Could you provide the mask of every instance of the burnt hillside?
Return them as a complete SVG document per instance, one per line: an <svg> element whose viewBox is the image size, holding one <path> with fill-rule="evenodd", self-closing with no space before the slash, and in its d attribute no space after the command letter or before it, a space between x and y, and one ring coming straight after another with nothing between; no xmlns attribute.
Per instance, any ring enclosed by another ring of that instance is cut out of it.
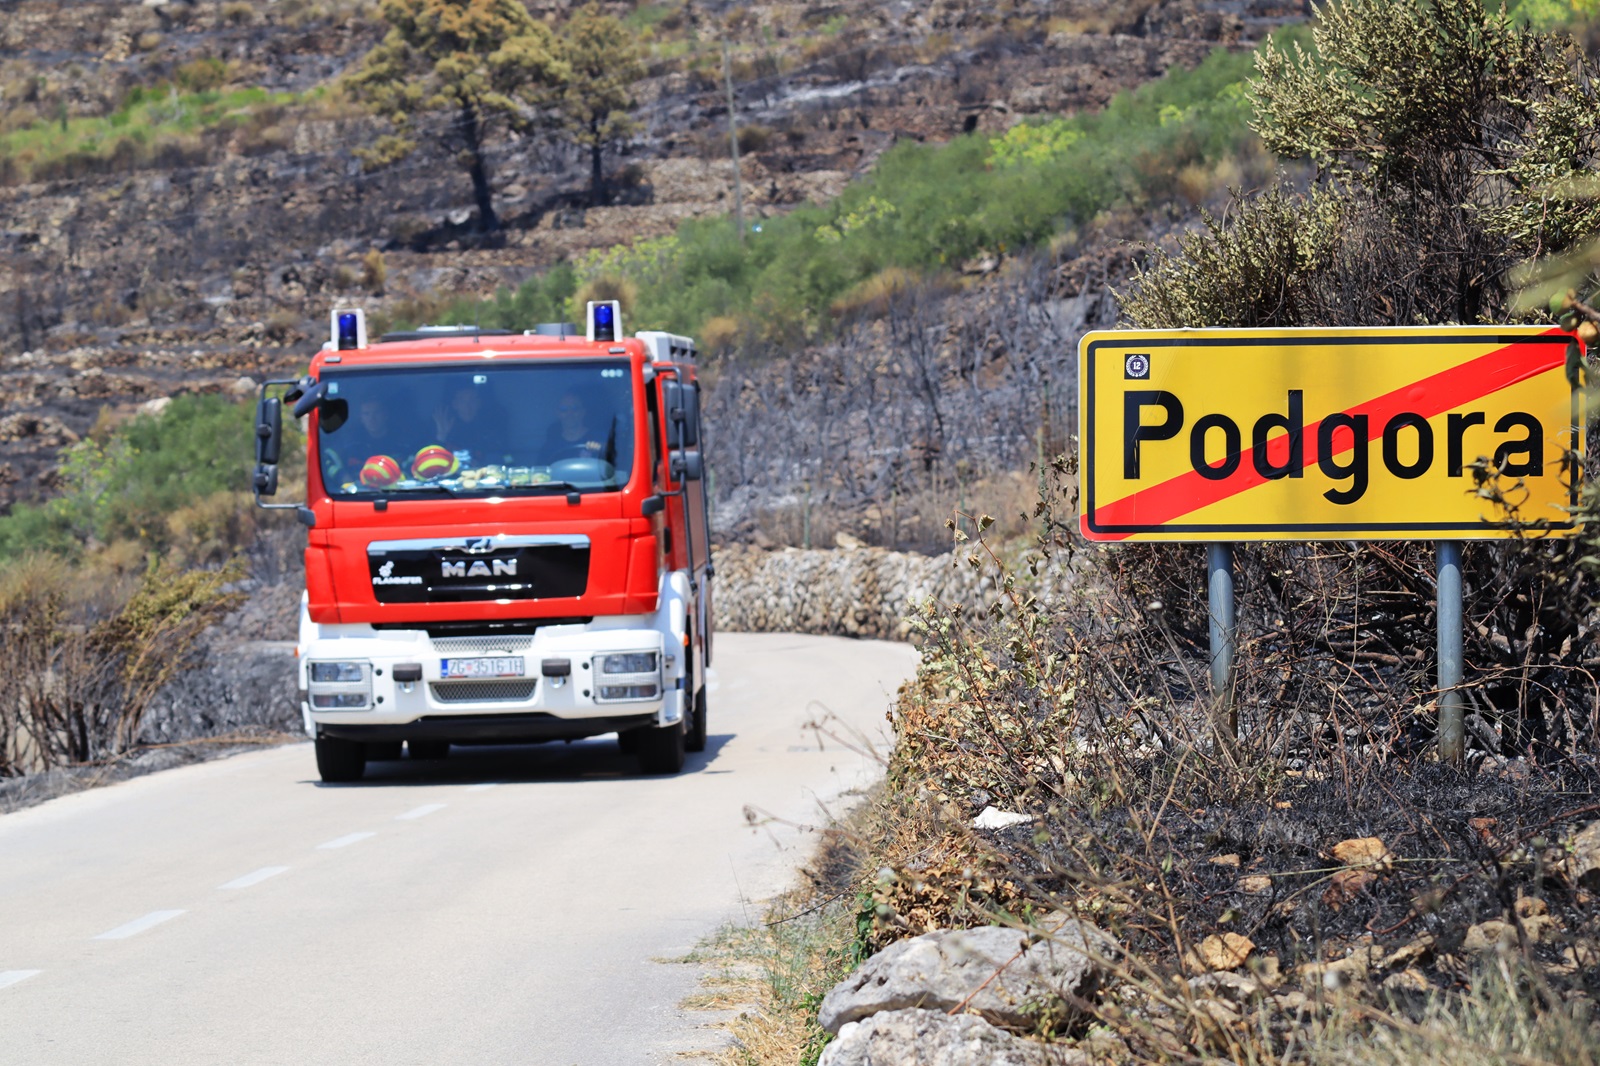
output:
<svg viewBox="0 0 1600 1066"><path fill-rule="evenodd" d="M1175 65L1192 65L1219 44L1246 44L1304 7L1289 0L1161 0L1132 3L817 3L608 5L646 35L648 76L635 88L641 131L617 152L614 203L588 204L584 159L553 136L511 138L493 148L493 185L506 230L487 241L473 233L470 184L437 146L385 170L366 171L355 153L381 130L334 86L382 34L370 4L352 0L130 3L107 0L0 0L0 131L58 129L60 138L144 95L178 133L135 151L91 146L32 162L0 159L0 361L8 398L0 430L0 506L48 492L55 449L88 429L103 407L118 409L178 390L213 390L301 359L331 301L359 299L380 315L432 291L488 292L585 252L669 233L682 219L725 214L732 204L720 40L733 42L735 90L746 143L742 172L747 210L758 217L835 194L900 139L939 142L968 130L1000 131L1021 118L1089 109ZM250 104L218 115L185 114L182 89L203 84L214 93L257 92ZM555 20L569 5L532 5Z"/></svg>

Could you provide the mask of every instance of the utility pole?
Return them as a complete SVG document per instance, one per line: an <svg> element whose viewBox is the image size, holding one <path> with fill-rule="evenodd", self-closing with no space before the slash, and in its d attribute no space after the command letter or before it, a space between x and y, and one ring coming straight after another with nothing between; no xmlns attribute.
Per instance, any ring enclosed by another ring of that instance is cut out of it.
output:
<svg viewBox="0 0 1600 1066"><path fill-rule="evenodd" d="M742 200L742 174L739 157L738 136L735 99L731 75L731 61L729 44L725 36L723 40L723 70L727 103L731 153L734 176L734 211L736 228L741 246L745 243L745 229L743 221Z"/></svg>

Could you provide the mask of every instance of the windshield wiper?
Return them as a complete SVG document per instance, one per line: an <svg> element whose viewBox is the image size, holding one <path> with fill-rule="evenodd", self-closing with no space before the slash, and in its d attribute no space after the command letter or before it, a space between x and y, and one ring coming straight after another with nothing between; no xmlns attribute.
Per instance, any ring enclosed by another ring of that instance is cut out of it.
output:
<svg viewBox="0 0 1600 1066"><path fill-rule="evenodd" d="M445 494L453 498L460 498L461 492L441 483L432 483L417 486L413 488L405 488L392 491L392 496L406 496L432 492Z"/></svg>
<svg viewBox="0 0 1600 1066"><path fill-rule="evenodd" d="M522 485L512 485L479 486L469 489L456 488L440 483L431 483L409 488L392 490L388 498L434 493L444 494L454 498L492 494L508 490L520 493L532 490L550 490L554 492L604 491L608 486L598 485L580 486L564 480L552 480Z"/></svg>

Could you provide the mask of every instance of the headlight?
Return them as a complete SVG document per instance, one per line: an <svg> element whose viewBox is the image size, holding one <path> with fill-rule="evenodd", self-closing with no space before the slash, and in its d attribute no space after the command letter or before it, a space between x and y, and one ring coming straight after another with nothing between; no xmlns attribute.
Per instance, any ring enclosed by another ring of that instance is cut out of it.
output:
<svg viewBox="0 0 1600 1066"><path fill-rule="evenodd" d="M360 661L308 662L309 690L308 694L311 707L317 710L366 710L373 705L371 663Z"/></svg>
<svg viewBox="0 0 1600 1066"><path fill-rule="evenodd" d="M365 680L365 664L360 662L314 662L309 665L311 683L359 683Z"/></svg>
<svg viewBox="0 0 1600 1066"><path fill-rule="evenodd" d="M613 675L654 673L657 669L657 656L655 652L635 652L633 653L610 654L601 657L601 673Z"/></svg>
<svg viewBox="0 0 1600 1066"><path fill-rule="evenodd" d="M600 698L605 701L652 700L658 697L658 686L651 684L644 685L600 686Z"/></svg>

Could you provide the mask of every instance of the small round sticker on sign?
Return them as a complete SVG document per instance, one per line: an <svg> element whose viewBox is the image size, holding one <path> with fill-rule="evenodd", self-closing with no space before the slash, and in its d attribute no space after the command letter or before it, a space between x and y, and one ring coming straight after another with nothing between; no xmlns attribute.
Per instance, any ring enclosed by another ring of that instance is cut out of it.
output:
<svg viewBox="0 0 1600 1066"><path fill-rule="evenodd" d="M1150 371L1149 357L1144 353L1128 354L1125 359L1125 378L1133 380L1144 380L1148 379Z"/></svg>

